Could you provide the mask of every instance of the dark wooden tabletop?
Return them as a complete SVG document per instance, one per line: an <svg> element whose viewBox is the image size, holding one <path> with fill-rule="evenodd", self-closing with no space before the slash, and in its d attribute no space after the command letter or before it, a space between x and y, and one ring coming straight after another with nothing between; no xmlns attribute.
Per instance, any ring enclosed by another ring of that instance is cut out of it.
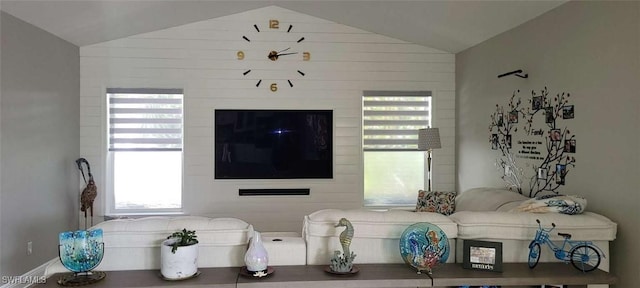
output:
<svg viewBox="0 0 640 288"><path fill-rule="evenodd" d="M432 275L417 274L415 270L404 264L355 264L359 271L353 274L339 275L326 272L327 265L277 266L273 267L273 273L263 278L245 276L240 267L210 268L201 268L198 276L190 279L175 281L167 281L162 279L158 270L106 271L107 275L103 281L83 287L104 288L108 287L129 288L173 287L186 288L200 288L204 287L219 288L322 288L353 287L372 288L393 287L397 288L408 287L438 287L468 285L488 285L521 286L549 284L581 285L592 284L615 284L616 276L600 270L585 273L575 269L572 264L556 263L541 263L534 269L530 269L526 263L503 263L503 272L493 272L464 269L461 264L442 264L435 268ZM39 284L33 287L61 287L56 282L63 274L55 274L44 284Z"/></svg>
<svg viewBox="0 0 640 288"><path fill-rule="evenodd" d="M432 275L433 281L433 286L485 285L531 285L554 284L574 285L595 284L615 284L616 278L611 274L597 269L590 272L583 272L576 269L571 264L559 262L552 263L539 263L534 269L530 269L526 263L503 263L503 272L495 272L465 269L459 264L444 264L440 267L436 268Z"/></svg>

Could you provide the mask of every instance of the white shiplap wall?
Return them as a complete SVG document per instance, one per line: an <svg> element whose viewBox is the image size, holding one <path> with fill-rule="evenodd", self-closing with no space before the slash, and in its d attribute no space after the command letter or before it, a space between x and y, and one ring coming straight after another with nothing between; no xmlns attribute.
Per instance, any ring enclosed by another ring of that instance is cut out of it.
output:
<svg viewBox="0 0 640 288"><path fill-rule="evenodd" d="M363 90L432 90L434 98L433 126L440 128L444 148L434 151L434 188L453 191L455 183L455 74L455 58L452 54L357 29L274 6L237 14L97 44L81 47L81 154L93 164L98 187L105 187L106 142L106 108L105 89L109 87L132 88L183 88L185 92L184 171L183 205L186 213L219 217L237 217L255 225L257 229L265 231L300 231L304 215L323 208L357 208L363 205L363 175L361 144L361 99ZM213 175L213 110L234 108L334 109L334 180L268 180L216 181ZM311 188L311 196L238 197L238 188ZM299 61L301 56L284 56L274 63L266 58L268 51L288 48L311 52L311 61ZM105 214L105 192L97 199L98 215ZM280 20L280 30L267 29L270 18ZM247 53L244 61L235 60L238 49ZM268 89L269 83L278 83L279 89L275 94ZM254 87L258 79L264 79L261 88ZM257 23L262 30L258 34L252 25ZM295 86L291 89L286 82L290 78ZM304 36L306 40L299 44L294 41ZM286 33L289 24L295 26L290 33ZM241 74L248 69L253 69L246 77ZM297 73L298 68L307 74L303 77ZM251 43L243 40L243 35L251 39Z"/></svg>

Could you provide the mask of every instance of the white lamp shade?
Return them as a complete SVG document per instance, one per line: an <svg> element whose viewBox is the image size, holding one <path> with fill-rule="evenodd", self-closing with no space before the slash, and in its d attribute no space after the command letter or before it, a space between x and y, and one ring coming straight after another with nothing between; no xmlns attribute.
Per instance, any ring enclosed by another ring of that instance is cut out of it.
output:
<svg viewBox="0 0 640 288"><path fill-rule="evenodd" d="M439 133L439 128L428 128L424 129L418 129L418 150L424 151L441 148L441 145Z"/></svg>

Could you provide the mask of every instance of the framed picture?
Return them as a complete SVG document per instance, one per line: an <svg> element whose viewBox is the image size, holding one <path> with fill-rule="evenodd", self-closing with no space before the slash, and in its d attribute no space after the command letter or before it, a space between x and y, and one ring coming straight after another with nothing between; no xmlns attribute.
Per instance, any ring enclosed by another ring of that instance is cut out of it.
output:
<svg viewBox="0 0 640 288"><path fill-rule="evenodd" d="M566 165L562 164L556 164L556 183L561 185L565 185L565 177L567 172L566 167Z"/></svg>
<svg viewBox="0 0 640 288"><path fill-rule="evenodd" d="M495 242L471 240L464 240L463 245L463 268L498 272L502 272L502 242Z"/></svg>
<svg viewBox="0 0 640 288"><path fill-rule="evenodd" d="M572 119L575 117L574 110L574 105L566 105L562 107L563 111L563 119Z"/></svg>
<svg viewBox="0 0 640 288"><path fill-rule="evenodd" d="M538 168L537 179L547 179L547 175L548 171L546 168Z"/></svg>
<svg viewBox="0 0 640 288"><path fill-rule="evenodd" d="M498 113L496 118L498 119L496 119L497 125L498 127L502 127L503 125L504 118L503 113Z"/></svg>
<svg viewBox="0 0 640 288"><path fill-rule="evenodd" d="M532 110L536 111L541 109L543 104L543 97L541 96L537 96L532 98Z"/></svg>
<svg viewBox="0 0 640 288"><path fill-rule="evenodd" d="M548 123L553 123L555 119L555 118L553 114L553 107L545 107L545 122Z"/></svg>
<svg viewBox="0 0 640 288"><path fill-rule="evenodd" d="M574 139L568 139L570 140L565 140L565 143L564 152L569 153L576 153L576 140Z"/></svg>
<svg viewBox="0 0 640 288"><path fill-rule="evenodd" d="M552 129L550 132L550 137L552 141L560 141L562 138L562 134L560 129Z"/></svg>
<svg viewBox="0 0 640 288"><path fill-rule="evenodd" d="M518 111L514 110L514 111L509 112L509 120L508 118L509 123L518 123Z"/></svg>
<svg viewBox="0 0 640 288"><path fill-rule="evenodd" d="M498 134L492 134L491 138L492 150L497 150L498 148Z"/></svg>

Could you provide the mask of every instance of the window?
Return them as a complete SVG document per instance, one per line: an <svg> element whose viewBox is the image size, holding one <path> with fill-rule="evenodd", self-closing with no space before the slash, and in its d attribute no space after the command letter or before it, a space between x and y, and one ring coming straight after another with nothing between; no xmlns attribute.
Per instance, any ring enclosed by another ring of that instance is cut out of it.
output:
<svg viewBox="0 0 640 288"><path fill-rule="evenodd" d="M162 212L180 211L182 204L182 191L183 93L182 89L131 89L109 88L107 92L109 115L109 141L108 152L111 192L109 199L111 213Z"/></svg>
<svg viewBox="0 0 640 288"><path fill-rule="evenodd" d="M415 205L418 190L424 188L425 170L424 151L417 151L418 145L418 129L426 128L430 125L431 91L363 91L363 128L364 172L364 206L404 206Z"/></svg>

